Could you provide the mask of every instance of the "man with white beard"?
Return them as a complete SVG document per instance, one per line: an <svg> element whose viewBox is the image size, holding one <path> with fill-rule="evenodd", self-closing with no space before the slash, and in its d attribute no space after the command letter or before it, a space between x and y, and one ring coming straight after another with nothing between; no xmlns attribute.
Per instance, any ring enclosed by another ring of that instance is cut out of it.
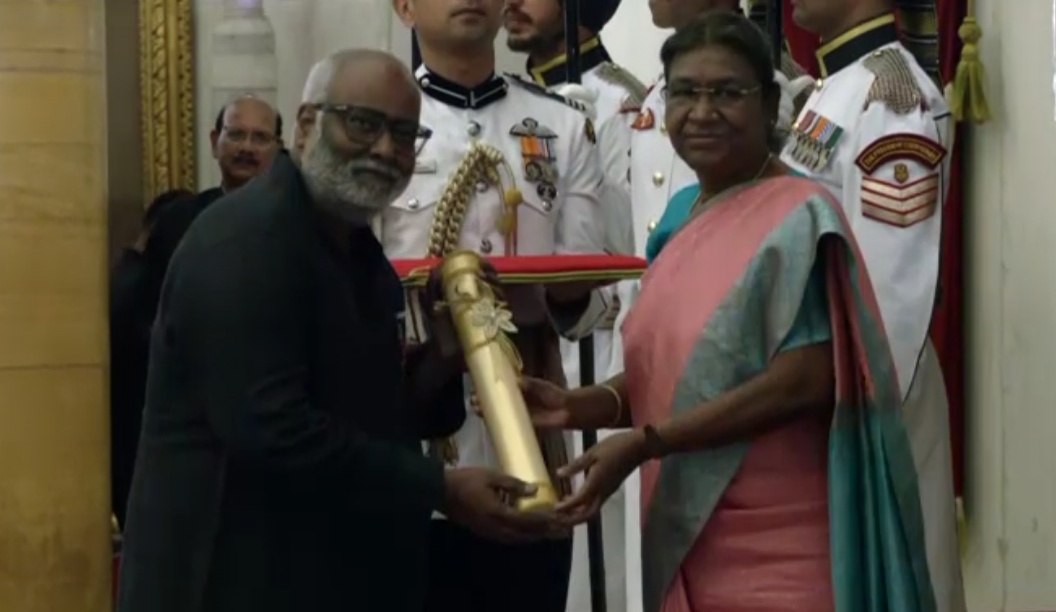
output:
<svg viewBox="0 0 1056 612"><path fill-rule="evenodd" d="M343 51L325 60L314 74L317 86L298 114L299 160L281 153L261 179L215 202L193 224L171 261L154 330L143 431L129 507L118 608L122 612L294 612L302 610L373 610L420 612L424 604L430 516L435 511L484 536L514 543L544 536L550 528L547 517L516 513L505 500L529 493L530 486L489 469L449 469L420 453L420 439L453 434L465 420L459 351L429 343L407 352L401 341L402 286L366 222L405 188L414 169L416 142L429 135L418 123L421 98L412 75L393 56L373 51Z"/></svg>

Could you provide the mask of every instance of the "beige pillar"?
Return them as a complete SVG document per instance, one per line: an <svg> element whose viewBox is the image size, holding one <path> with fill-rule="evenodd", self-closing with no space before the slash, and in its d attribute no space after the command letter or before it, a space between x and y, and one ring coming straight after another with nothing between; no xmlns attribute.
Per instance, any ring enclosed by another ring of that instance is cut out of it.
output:
<svg viewBox="0 0 1056 612"><path fill-rule="evenodd" d="M0 612L110 612L109 502L106 299L106 237L105 100L103 0L66 1L0 0L0 333Z"/></svg>

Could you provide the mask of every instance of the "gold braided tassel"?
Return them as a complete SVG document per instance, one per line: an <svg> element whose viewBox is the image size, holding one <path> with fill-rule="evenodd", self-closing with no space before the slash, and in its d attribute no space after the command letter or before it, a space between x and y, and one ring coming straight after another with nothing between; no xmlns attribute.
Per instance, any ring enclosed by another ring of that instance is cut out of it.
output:
<svg viewBox="0 0 1056 612"><path fill-rule="evenodd" d="M968 0L966 15L957 32L963 44L961 55L953 81L947 91L947 97L951 112L955 120L978 124L986 123L992 117L985 90L985 77L984 68L979 57L979 42L983 34L974 15L972 0Z"/></svg>
<svg viewBox="0 0 1056 612"><path fill-rule="evenodd" d="M435 210L428 247L428 256L433 257L443 257L458 249L464 220L477 182L482 181L495 186L502 192L504 211L499 223L508 243L516 240L516 209L523 201L520 191L516 188L512 172L501 152L490 145L478 142L473 144L450 177ZM430 440L428 447L428 455L454 466L459 460L458 448L452 438ZM511 186L504 189L502 181L504 172Z"/></svg>

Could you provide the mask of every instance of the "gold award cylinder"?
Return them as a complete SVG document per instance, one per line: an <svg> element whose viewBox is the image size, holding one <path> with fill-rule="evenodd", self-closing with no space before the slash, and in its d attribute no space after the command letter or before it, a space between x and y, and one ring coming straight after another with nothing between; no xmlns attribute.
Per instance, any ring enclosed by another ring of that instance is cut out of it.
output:
<svg viewBox="0 0 1056 612"><path fill-rule="evenodd" d="M482 267L480 255L469 251L458 251L445 257L441 264L441 278L447 303L475 390L477 400L502 470L509 475L536 486L534 495L524 497L517 501L517 508L523 511L548 510L557 503L557 492L551 480L518 382L519 376L516 352L506 334L515 332L510 313L497 302L490 287L481 278Z"/></svg>

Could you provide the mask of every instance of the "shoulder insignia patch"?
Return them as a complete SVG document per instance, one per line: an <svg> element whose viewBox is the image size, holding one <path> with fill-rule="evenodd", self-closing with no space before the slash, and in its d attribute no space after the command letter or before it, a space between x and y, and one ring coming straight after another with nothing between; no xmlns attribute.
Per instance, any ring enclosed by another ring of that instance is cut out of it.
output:
<svg viewBox="0 0 1056 612"><path fill-rule="evenodd" d="M643 108L639 113L631 125L632 129L642 131L652 129L655 123L655 118L652 110L648 108Z"/></svg>
<svg viewBox="0 0 1056 612"><path fill-rule="evenodd" d="M604 81L610 84L618 86L627 91L627 96L624 101L624 106L628 103L633 104L640 108L645 99L648 90L645 85L632 74L615 63L605 62L598 66L596 74Z"/></svg>
<svg viewBox="0 0 1056 612"><path fill-rule="evenodd" d="M860 191L861 210L864 217L899 228L906 228L932 218L942 205L940 201L942 180L939 167L948 151L940 144L919 134L901 133L884 136L869 144L856 159L855 163L863 172Z"/></svg>
<svg viewBox="0 0 1056 612"><path fill-rule="evenodd" d="M932 173L913 181L908 180L908 169L901 164L896 164L894 182L871 177L864 177L861 183L861 197L862 215L867 218L899 228L906 228L931 218L939 208L940 180L938 173Z"/></svg>
<svg viewBox="0 0 1056 612"><path fill-rule="evenodd" d="M907 114L921 108L926 108L927 104L920 86L915 77L910 66L898 48L887 48L874 53L863 60L863 66L874 74L874 80L869 90L863 107L863 111L875 102L883 103L894 112L901 115Z"/></svg>
<svg viewBox="0 0 1056 612"><path fill-rule="evenodd" d="M873 174L877 169L889 162L900 160L909 160L917 162L931 170L936 169L946 156L947 151L941 144L918 134L906 133L900 133L884 136L874 141L866 147L855 160L855 164L867 175Z"/></svg>
<svg viewBox="0 0 1056 612"><path fill-rule="evenodd" d="M504 75L512 83L534 94L560 102L583 113L588 113L589 109L585 105L578 101L563 96L533 82L527 80L519 75L512 73L504 73Z"/></svg>

